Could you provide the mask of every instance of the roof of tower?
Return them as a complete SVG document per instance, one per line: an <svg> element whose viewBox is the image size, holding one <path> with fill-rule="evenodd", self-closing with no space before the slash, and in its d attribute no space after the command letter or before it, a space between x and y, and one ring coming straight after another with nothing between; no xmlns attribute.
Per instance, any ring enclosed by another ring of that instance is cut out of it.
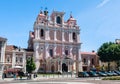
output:
<svg viewBox="0 0 120 84"><path fill-rule="evenodd" d="M40 10L39 16L45 16L43 12L41 11Z"/></svg>
<svg viewBox="0 0 120 84"><path fill-rule="evenodd" d="M69 21L73 20L72 21L77 19L73 18L72 14L70 14L70 18L67 20Z"/></svg>

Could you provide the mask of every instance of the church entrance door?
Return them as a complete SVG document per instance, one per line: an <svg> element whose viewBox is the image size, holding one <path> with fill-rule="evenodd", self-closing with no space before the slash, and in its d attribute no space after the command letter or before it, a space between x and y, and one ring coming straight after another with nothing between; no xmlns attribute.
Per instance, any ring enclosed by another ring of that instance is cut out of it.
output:
<svg viewBox="0 0 120 84"><path fill-rule="evenodd" d="M68 67L64 62L62 65L62 72L68 72Z"/></svg>

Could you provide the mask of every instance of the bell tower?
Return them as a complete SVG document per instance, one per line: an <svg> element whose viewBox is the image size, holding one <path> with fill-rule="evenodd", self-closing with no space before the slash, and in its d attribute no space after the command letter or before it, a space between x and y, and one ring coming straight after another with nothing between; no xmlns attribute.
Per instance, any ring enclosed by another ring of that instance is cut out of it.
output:
<svg viewBox="0 0 120 84"><path fill-rule="evenodd" d="M53 12L51 15L51 20L54 24L55 25L59 25L63 26L64 24L64 14L66 13L62 12L54 11Z"/></svg>

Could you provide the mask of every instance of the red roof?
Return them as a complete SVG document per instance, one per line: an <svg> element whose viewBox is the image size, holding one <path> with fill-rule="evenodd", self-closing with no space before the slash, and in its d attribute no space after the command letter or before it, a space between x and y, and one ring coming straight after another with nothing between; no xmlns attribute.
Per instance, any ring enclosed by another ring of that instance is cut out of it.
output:
<svg viewBox="0 0 120 84"><path fill-rule="evenodd" d="M79 53L86 55L84 54L91 55L96 55L96 53L94 52L81 52Z"/></svg>
<svg viewBox="0 0 120 84"><path fill-rule="evenodd" d="M6 47L6 51L11 51L15 49L16 47L17 49L17 46L11 45L7 45Z"/></svg>

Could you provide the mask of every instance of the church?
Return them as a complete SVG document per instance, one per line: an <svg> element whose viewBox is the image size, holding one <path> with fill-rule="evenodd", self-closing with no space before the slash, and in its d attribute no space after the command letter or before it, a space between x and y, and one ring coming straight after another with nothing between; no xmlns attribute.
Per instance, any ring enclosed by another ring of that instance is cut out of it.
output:
<svg viewBox="0 0 120 84"><path fill-rule="evenodd" d="M27 73L26 72L26 60L32 57L34 58L34 61L36 65L36 69L35 72L42 73L56 73L60 72L61 73L66 72L70 72L77 73L80 71L88 71L92 69L90 68L95 68L99 66L99 56L94 52L81 52L80 30L80 28L77 24L77 21L71 14L66 22L64 19L65 12L53 11L49 17L48 12L47 10L44 11L40 11L40 13L38 14L33 26L33 31L30 31L29 33L28 44L28 48L21 48L14 45L7 45L7 39L5 38L0 37L0 62L2 69L1 67L0 73L2 73L1 71L7 72L11 71L14 67L18 66L22 68L23 72Z"/></svg>
<svg viewBox="0 0 120 84"><path fill-rule="evenodd" d="M34 30L29 32L28 49L33 49L34 52L33 53L36 66L36 72L43 72L41 71L48 72L75 72L82 71L82 63L80 51L81 50L80 33L80 28L77 24L77 20L74 18L73 17L71 13L67 21L64 20L64 18L65 12L53 11L49 17L48 12L47 10L43 11L41 10L39 14L38 14L36 19L34 23L33 29Z"/></svg>

